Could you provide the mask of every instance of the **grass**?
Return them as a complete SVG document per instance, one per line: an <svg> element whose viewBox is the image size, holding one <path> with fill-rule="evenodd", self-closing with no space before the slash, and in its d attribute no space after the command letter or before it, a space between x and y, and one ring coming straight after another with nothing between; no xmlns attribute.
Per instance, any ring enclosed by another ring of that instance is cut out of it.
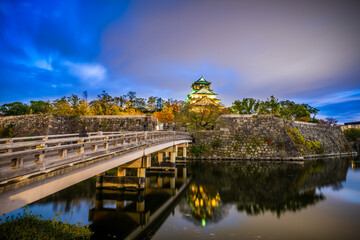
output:
<svg viewBox="0 0 360 240"><path fill-rule="evenodd" d="M9 240L16 239L90 239L91 235L93 234L89 228L85 226L80 223L72 224L70 223L71 219L67 222L61 222L61 215L57 213L53 219L43 219L43 216L36 214L31 212L33 211L28 212L26 206L23 213L16 216L8 217L4 219L0 219L0 239L5 239Z"/></svg>

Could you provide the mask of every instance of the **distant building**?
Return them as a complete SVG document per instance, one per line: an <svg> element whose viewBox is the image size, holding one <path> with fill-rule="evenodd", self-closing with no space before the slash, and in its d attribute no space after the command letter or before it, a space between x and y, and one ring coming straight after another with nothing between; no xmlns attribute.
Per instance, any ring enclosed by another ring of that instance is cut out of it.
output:
<svg viewBox="0 0 360 240"><path fill-rule="evenodd" d="M211 82L206 81L203 77L202 75L201 78L200 78L191 85L192 91L187 96L186 103L191 105L195 107L200 107L212 104L215 105L219 105L220 107L220 101L222 100L215 98L218 96L210 88Z"/></svg>
<svg viewBox="0 0 360 240"><path fill-rule="evenodd" d="M360 122L351 122L347 123L344 123L343 127L342 125L341 128L343 131L350 128L359 128L360 130Z"/></svg>

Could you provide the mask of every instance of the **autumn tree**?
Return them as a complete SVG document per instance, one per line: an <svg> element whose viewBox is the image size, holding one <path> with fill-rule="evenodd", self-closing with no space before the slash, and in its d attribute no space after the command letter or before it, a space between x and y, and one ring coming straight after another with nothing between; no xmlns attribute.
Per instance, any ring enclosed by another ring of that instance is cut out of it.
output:
<svg viewBox="0 0 360 240"><path fill-rule="evenodd" d="M73 116L74 114L73 110L66 96L64 96L60 99L57 99L53 101L51 105L52 105L52 111L54 114L58 114L63 115Z"/></svg>
<svg viewBox="0 0 360 240"><path fill-rule="evenodd" d="M171 107L167 107L165 108L164 108L160 111L154 112L153 116L158 119L159 122L164 123L174 123L175 119L175 116L172 108Z"/></svg>
<svg viewBox="0 0 360 240"><path fill-rule="evenodd" d="M178 114L176 114L176 123L181 126L185 126L189 131L195 131L200 130L213 129L216 124L219 123L219 119L220 115L228 113L226 108L224 108L218 105L211 104L204 106L200 107L194 106L190 104L186 104Z"/></svg>

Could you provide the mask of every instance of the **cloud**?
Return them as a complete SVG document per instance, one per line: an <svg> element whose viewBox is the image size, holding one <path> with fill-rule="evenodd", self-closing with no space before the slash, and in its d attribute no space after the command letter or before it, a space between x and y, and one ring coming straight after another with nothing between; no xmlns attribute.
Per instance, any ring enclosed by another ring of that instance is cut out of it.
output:
<svg viewBox="0 0 360 240"><path fill-rule="evenodd" d="M325 96L321 98L316 100L317 101L312 101L312 105L316 107L319 107L334 104L343 103L353 101L360 101L360 90L352 90L354 91L338 92L329 96Z"/></svg>
<svg viewBox="0 0 360 240"><path fill-rule="evenodd" d="M79 63L74 63L67 61L63 63L63 65L68 67L68 70L70 74L77 77L84 82L89 84L92 86L97 85L104 81L106 78L107 71L106 70L103 66L99 64Z"/></svg>
<svg viewBox="0 0 360 240"><path fill-rule="evenodd" d="M242 96L255 95L259 97L266 97L272 94L283 97L299 96L315 89L324 89L333 84L339 84L340 78L344 87L354 84L355 78L346 79L342 77L351 69L357 68L360 58L360 30L355 23L360 17L353 8L357 5L334 1L325 5L320 1L315 1L311 4L298 3L294 1L191 1L180 4L156 4L143 2L131 5L127 15L107 28L103 35L101 59L111 70L112 76L131 75L137 83L145 84L151 82L160 87L178 89L176 79L196 80L201 73L212 82L223 81L231 82L231 89L227 89L227 94L234 96ZM194 74L191 78L180 71L169 76L167 72L168 63L177 64L178 68L193 69ZM205 67L208 63L218 69L228 69L233 72L232 79L217 76ZM335 89L327 89L329 93Z"/></svg>
<svg viewBox="0 0 360 240"><path fill-rule="evenodd" d="M43 60L39 60L35 62L34 61L34 66L38 67L39 68L47 70L52 71L53 69L51 65L51 59L48 60L50 61Z"/></svg>

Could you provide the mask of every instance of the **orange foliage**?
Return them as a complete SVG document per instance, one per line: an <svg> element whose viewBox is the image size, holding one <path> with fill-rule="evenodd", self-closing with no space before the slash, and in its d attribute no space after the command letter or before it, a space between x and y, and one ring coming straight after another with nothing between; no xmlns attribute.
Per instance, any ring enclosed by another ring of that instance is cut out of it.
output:
<svg viewBox="0 0 360 240"><path fill-rule="evenodd" d="M162 111L153 113L153 116L158 119L159 122L166 123L173 123L175 119L174 111L173 111L172 107L166 107L168 108L163 108Z"/></svg>

